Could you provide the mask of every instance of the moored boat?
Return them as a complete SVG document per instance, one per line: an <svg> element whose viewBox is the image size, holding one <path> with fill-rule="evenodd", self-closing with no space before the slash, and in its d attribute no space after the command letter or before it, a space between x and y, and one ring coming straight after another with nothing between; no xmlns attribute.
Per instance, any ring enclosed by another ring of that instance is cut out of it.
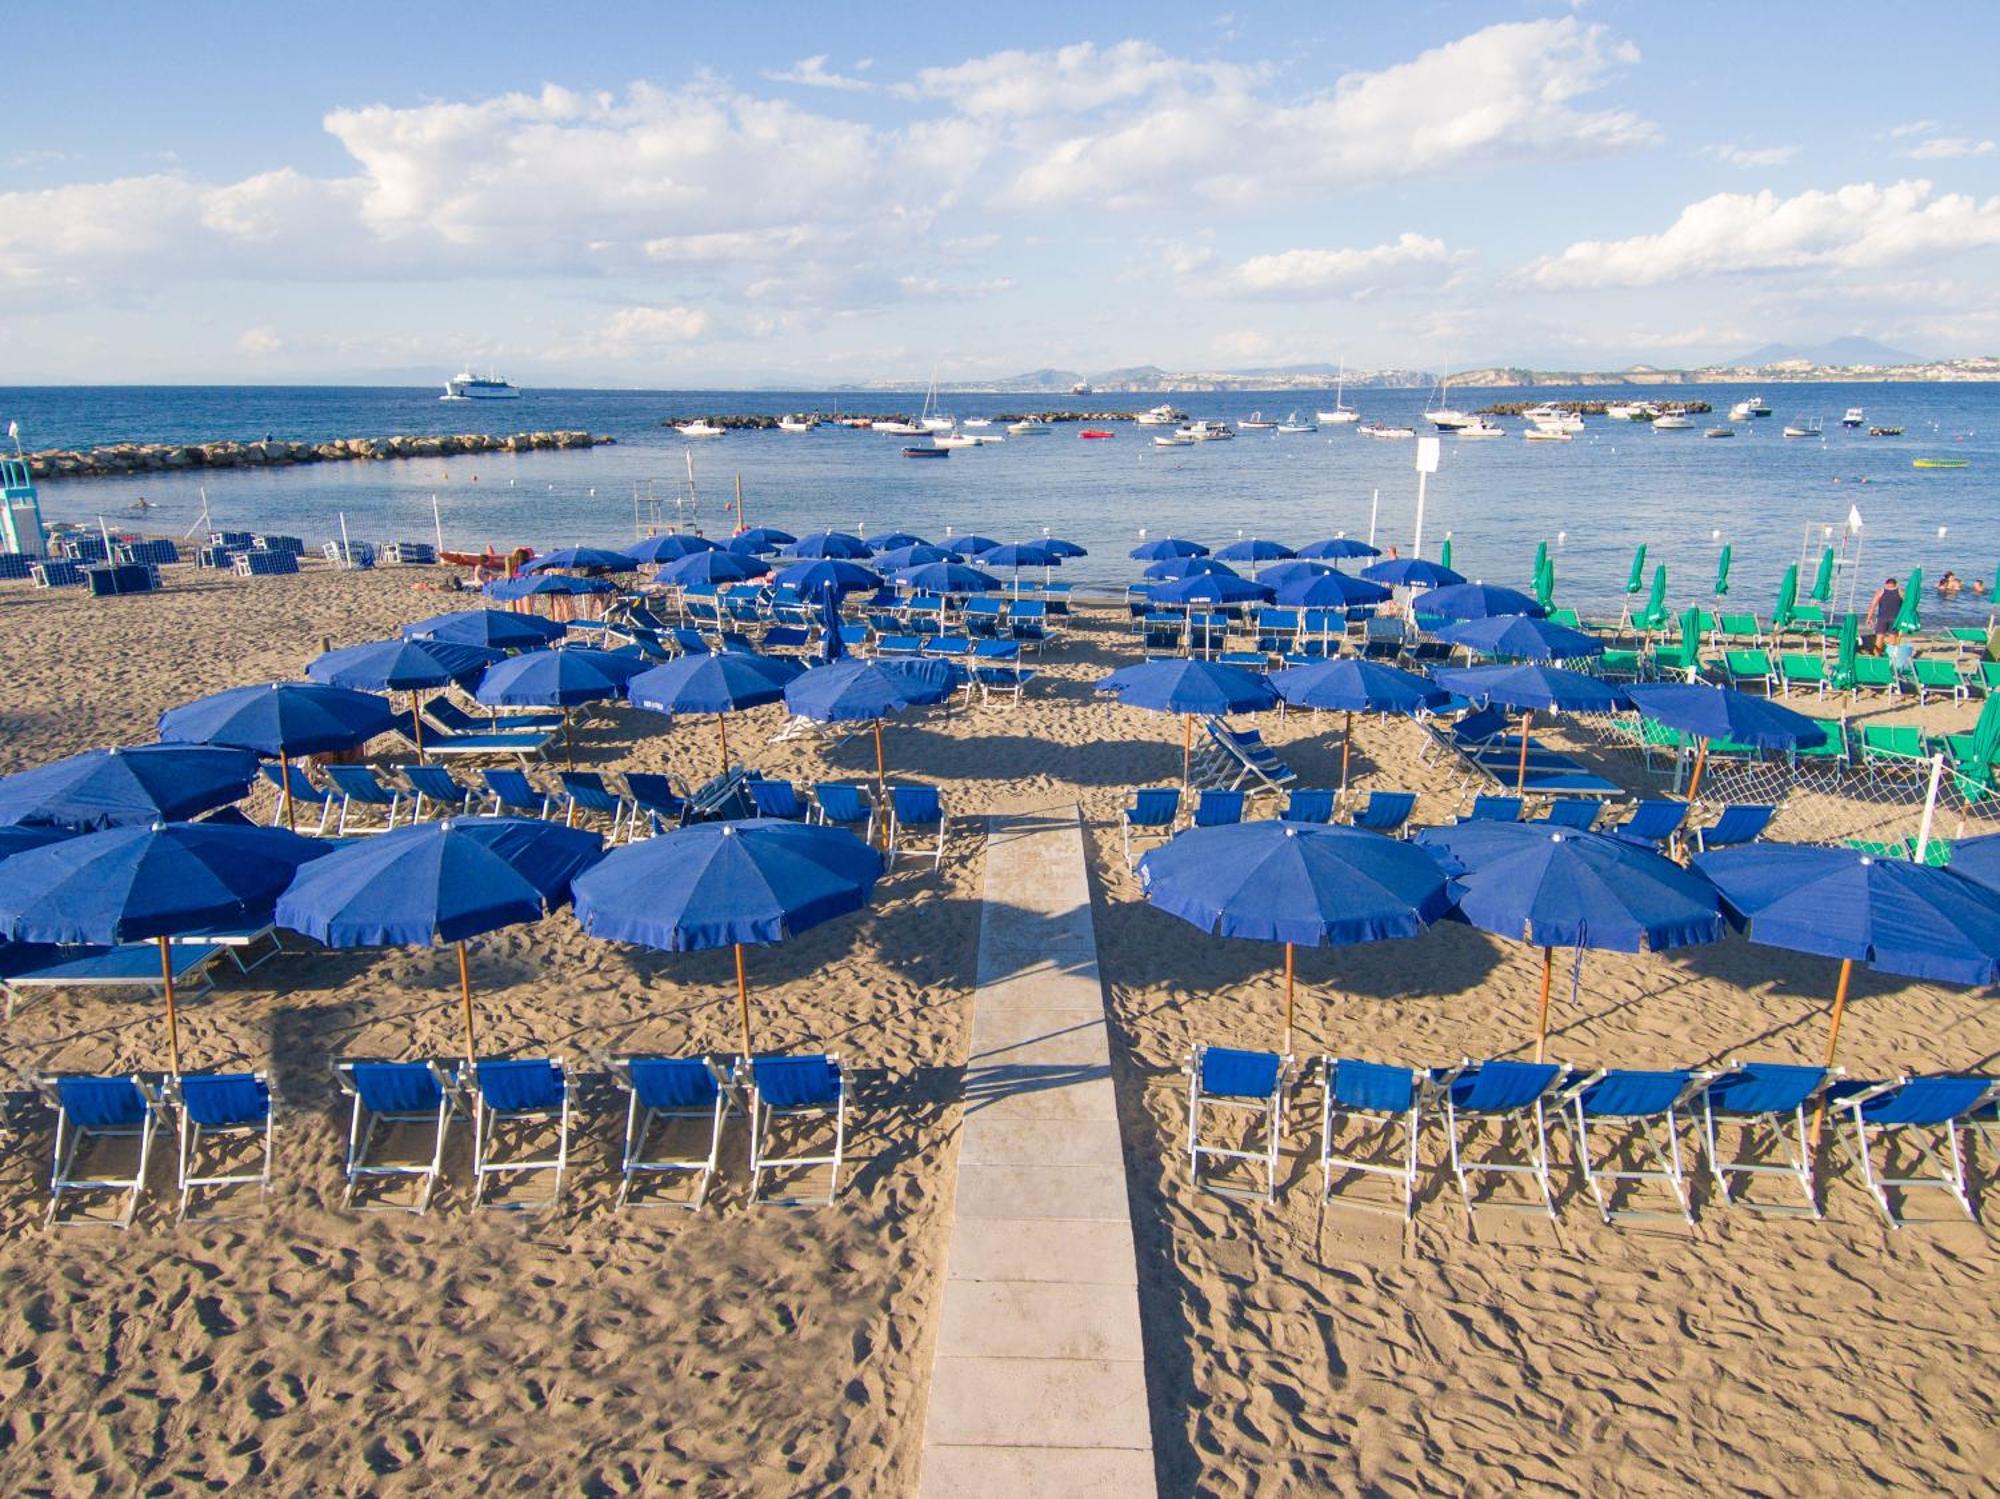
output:
<svg viewBox="0 0 2000 1499"><path fill-rule="evenodd" d="M1107 440L1112 439L1117 435L1109 429L1087 428L1079 432L1079 438L1083 440Z"/></svg>

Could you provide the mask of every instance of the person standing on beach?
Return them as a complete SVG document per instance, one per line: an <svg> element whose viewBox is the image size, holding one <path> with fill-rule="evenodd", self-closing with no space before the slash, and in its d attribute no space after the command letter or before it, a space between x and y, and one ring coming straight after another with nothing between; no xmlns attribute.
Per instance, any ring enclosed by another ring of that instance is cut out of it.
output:
<svg viewBox="0 0 2000 1499"><path fill-rule="evenodd" d="M1902 609L1903 599L1897 579L1890 576L1870 600L1865 618L1865 632L1868 638L1867 648L1871 653L1879 654L1895 643L1893 626Z"/></svg>

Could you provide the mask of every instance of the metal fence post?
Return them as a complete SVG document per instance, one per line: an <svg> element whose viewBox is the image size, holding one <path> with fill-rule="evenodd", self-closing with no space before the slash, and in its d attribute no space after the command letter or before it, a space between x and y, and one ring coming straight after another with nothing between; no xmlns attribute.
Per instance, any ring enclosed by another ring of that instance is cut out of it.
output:
<svg viewBox="0 0 2000 1499"><path fill-rule="evenodd" d="M1931 834L1944 765L1944 754L1940 752L1932 756L1930 780L1914 853L1915 862L1921 865L1925 862L1927 849Z"/></svg>

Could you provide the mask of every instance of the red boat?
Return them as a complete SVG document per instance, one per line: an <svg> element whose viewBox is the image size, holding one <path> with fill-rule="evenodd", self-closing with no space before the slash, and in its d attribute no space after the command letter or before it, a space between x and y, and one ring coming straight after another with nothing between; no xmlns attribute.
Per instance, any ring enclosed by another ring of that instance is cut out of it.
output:
<svg viewBox="0 0 2000 1499"><path fill-rule="evenodd" d="M1112 431L1107 429L1083 429L1079 435L1082 440L1108 440L1114 438L1116 434Z"/></svg>

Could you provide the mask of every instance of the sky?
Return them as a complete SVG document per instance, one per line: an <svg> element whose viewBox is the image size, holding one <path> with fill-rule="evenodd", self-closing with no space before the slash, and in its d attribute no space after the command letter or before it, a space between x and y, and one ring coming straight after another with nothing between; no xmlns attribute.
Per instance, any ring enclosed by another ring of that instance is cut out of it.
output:
<svg viewBox="0 0 2000 1499"><path fill-rule="evenodd" d="M524 384L664 388L939 377L968 383L1037 368L1217 370L1342 361L1357 368L1681 366L1857 332L1927 357L2000 353L2000 119L1989 77L2000 29L1998 5L1495 3L931 6L650 4L307 7L16 2L8 8L7 116L0 132L0 383L430 381L469 364Z"/></svg>

